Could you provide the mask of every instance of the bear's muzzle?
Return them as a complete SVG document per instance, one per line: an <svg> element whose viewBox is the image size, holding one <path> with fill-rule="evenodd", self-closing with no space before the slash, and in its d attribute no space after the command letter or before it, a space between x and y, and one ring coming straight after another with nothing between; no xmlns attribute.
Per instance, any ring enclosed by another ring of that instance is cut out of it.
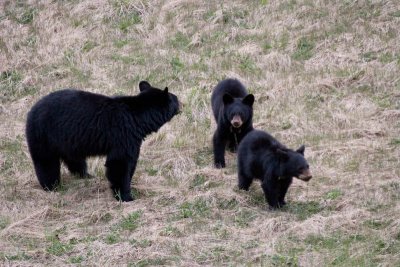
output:
<svg viewBox="0 0 400 267"><path fill-rule="evenodd" d="M304 170L299 176L299 179L303 181L308 182L312 177L312 175L309 169Z"/></svg>
<svg viewBox="0 0 400 267"><path fill-rule="evenodd" d="M236 128L239 128L243 123L241 117L239 115L235 115L232 119L231 121L231 125Z"/></svg>

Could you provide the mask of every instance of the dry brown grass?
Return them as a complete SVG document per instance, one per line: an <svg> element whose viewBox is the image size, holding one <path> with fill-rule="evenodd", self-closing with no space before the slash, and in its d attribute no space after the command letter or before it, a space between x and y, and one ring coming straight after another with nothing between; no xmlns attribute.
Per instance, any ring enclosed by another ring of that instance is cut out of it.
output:
<svg viewBox="0 0 400 267"><path fill-rule="evenodd" d="M400 262L400 134L400 4L396 0L382 1L201 1L187 0L165 1L109 0L85 1L20 1L0 1L0 249L0 265L10 266L71 265L97 266L128 265L134 266L173 265L190 266L209 265L382 266L398 266ZM183 113L145 141L133 184L137 200L130 203L118 203L113 199L104 175L104 158L92 158L88 168L96 178L85 180L73 178L63 169L63 185L58 192L48 193L39 188L28 153L24 135L25 114L36 100L54 90L71 87L107 94L136 94L138 81L146 79L161 87L168 85L186 104ZM281 211L267 211L261 190L257 182L248 193L237 190L235 154L227 154L227 170L217 170L212 167L211 137L215 126L211 116L210 89L224 77L238 77L256 97L254 122L257 128L268 131L290 147L306 144L306 154L315 177L307 184L295 180L288 194L289 207Z"/></svg>

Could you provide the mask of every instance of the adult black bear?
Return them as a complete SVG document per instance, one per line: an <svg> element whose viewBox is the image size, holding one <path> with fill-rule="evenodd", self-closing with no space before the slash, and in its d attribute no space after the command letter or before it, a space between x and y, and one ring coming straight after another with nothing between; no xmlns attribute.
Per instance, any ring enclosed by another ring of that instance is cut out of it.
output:
<svg viewBox="0 0 400 267"><path fill-rule="evenodd" d="M283 207L286 204L284 199L288 189L294 177L304 181L309 181L312 177L308 164L304 157L304 145L295 151L287 148L266 132L254 130L243 139L238 149L238 185L240 189L248 190L254 178L261 180L261 185L268 203L272 209Z"/></svg>
<svg viewBox="0 0 400 267"><path fill-rule="evenodd" d="M225 168L225 148L228 147L233 152L237 151L237 146L246 134L253 130L252 122L254 97L252 94L248 94L246 89L241 82L235 79L227 79L218 83L213 91L211 99L213 113L218 126L213 137L214 163L217 168Z"/></svg>
<svg viewBox="0 0 400 267"><path fill-rule="evenodd" d="M44 97L33 106L27 117L26 134L29 149L38 179L42 187L46 190L54 190L60 181L60 160L64 162L71 173L76 174L82 177L88 176L87 172L86 157L101 155L106 155L106 174L116 198L123 201L132 201L131 190L131 179L134 173L139 155L141 143L147 135L156 131L178 113L180 105L177 96L168 92L168 87L163 90L152 87L147 81L141 81L139 85L140 93L135 96L124 96L112 97L71 89L57 91Z"/></svg>

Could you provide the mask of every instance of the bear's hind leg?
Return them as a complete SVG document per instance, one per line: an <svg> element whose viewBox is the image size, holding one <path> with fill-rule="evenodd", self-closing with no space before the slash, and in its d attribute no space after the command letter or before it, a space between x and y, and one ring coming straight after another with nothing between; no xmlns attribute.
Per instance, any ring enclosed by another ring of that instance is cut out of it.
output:
<svg viewBox="0 0 400 267"><path fill-rule="evenodd" d="M60 181L60 159L55 157L56 158L37 159L33 159L36 174L38 178L40 185L44 188L42 189L52 191L59 185Z"/></svg>
<svg viewBox="0 0 400 267"><path fill-rule="evenodd" d="M86 160L84 159L76 159L74 160L63 158L63 160L71 174L77 175L82 178L90 177L90 176L87 172L87 167Z"/></svg>
<svg viewBox="0 0 400 267"><path fill-rule="evenodd" d="M113 192L116 199L121 201L128 202L133 200L131 193L131 172L133 175L134 169L131 162L130 164L127 160L121 160L107 159L105 166L106 166L106 175L111 184L111 188Z"/></svg>

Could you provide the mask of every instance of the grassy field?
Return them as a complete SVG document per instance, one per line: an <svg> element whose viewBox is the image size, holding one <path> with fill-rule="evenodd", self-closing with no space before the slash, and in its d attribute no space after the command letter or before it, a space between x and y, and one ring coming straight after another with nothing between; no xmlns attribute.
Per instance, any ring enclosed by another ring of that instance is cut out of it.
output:
<svg viewBox="0 0 400 267"><path fill-rule="evenodd" d="M71 265L94 266L153 266L158 265L205 266L400 266L400 3L396 0L379 1L277 0L217 1L175 0L171 1L101 0L25 1L0 1L0 266L54 266ZM104 170L104 158L89 159L89 171L95 178L78 180L62 168L62 184L57 192L47 193L39 186L28 152L24 133L26 113L39 98L55 90L72 87L109 95L138 93L138 83L145 79L160 88L169 87L185 104L183 112L144 142L132 185L137 200L129 203L119 203L112 196ZM227 169L220 170L213 168L211 139L215 126L211 113L210 101L211 91L218 81L228 77L239 78L255 96L254 115L255 128L266 130L292 149L304 144L314 178L308 183L295 180L287 195L288 207L278 211L268 211L259 183L254 183L249 192L237 190L236 154L227 153Z"/></svg>

